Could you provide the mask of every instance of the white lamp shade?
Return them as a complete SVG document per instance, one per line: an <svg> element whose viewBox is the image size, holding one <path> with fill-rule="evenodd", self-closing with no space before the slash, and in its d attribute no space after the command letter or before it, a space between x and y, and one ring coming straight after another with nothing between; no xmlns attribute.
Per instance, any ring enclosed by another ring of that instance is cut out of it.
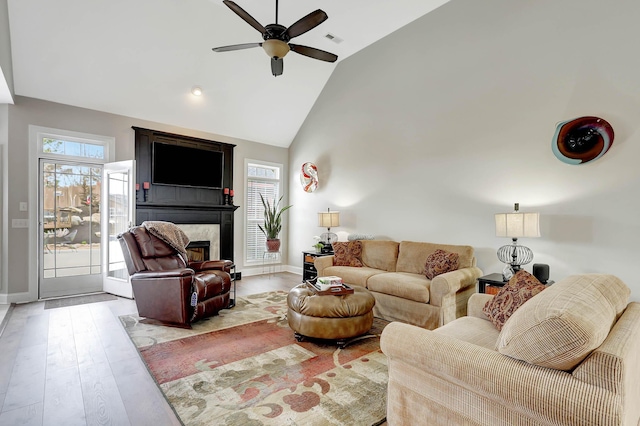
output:
<svg viewBox="0 0 640 426"><path fill-rule="evenodd" d="M339 216L339 212L333 211L335 212L322 212L318 213L318 227L324 227L328 228L340 226Z"/></svg>
<svg viewBox="0 0 640 426"><path fill-rule="evenodd" d="M540 237L539 222L539 213L517 213L500 213L495 215L496 237L503 237L516 238L527 237Z"/></svg>

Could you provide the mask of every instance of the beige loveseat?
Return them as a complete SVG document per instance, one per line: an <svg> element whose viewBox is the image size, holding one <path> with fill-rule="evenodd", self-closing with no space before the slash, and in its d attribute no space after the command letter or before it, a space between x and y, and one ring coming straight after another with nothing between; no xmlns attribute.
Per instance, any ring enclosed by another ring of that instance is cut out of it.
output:
<svg viewBox="0 0 640 426"><path fill-rule="evenodd" d="M374 316L391 321L399 321L430 329L436 328L466 314L467 300L476 290L476 279L482 275L482 271L477 268L472 246L449 245L406 241L401 242L374 240L363 240L361 260L364 267L334 266L334 256L317 257L314 263L319 276L339 276L348 284L365 287L375 296ZM459 254L459 269L436 276L433 280L428 280L424 273L427 257L439 249Z"/></svg>
<svg viewBox="0 0 640 426"><path fill-rule="evenodd" d="M433 332L401 323L390 323L382 332L381 347L389 362L388 404L387 417L390 426L423 424L444 425L640 425L640 303L628 303L629 288L617 278L610 275L587 274L569 277L549 287L526 302L514 312L499 332L483 313L482 308L491 295L475 294L469 300L468 316L456 320Z"/></svg>

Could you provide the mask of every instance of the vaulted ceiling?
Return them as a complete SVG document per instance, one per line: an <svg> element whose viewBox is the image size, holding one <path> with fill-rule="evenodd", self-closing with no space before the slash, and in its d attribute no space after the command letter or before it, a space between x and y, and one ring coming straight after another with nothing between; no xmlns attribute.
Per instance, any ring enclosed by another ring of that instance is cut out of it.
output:
<svg viewBox="0 0 640 426"><path fill-rule="evenodd" d="M148 120L283 147L289 146L336 66L362 49L438 7L449 0L398 0L394 1L330 0L279 1L278 23L287 26L316 9L322 9L329 15L328 21L291 41L338 54L337 63L329 63L290 53L284 59L284 74L278 77L271 76L269 57L259 48L220 53L211 51L212 47L263 41L261 35L218 0L8 0L14 87L15 94ZM275 0L234 0L263 26L275 22ZM190 93L193 86L201 86L204 94L197 98ZM393 58L379 58L387 62Z"/></svg>

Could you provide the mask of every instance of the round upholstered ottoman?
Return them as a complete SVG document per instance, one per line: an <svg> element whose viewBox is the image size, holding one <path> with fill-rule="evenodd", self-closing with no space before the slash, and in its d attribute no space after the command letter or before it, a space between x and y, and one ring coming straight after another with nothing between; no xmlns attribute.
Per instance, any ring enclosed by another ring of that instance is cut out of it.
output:
<svg viewBox="0 0 640 426"><path fill-rule="evenodd" d="M336 340L339 347L344 347L347 342L347 339L364 334L369 331L373 323L373 314L372 310L375 303L373 295L366 289L362 287L354 286L354 293L345 295L318 295L304 284L300 284L289 292L287 300L288 308L288 324L295 334L297 340L300 341L307 337Z"/></svg>

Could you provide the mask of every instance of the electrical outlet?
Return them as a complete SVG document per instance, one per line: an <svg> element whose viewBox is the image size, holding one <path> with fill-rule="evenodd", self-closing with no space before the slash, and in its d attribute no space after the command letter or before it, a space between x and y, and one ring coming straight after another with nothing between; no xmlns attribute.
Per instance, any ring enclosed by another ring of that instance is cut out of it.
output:
<svg viewBox="0 0 640 426"><path fill-rule="evenodd" d="M28 228L28 219L12 219L12 228Z"/></svg>
<svg viewBox="0 0 640 426"><path fill-rule="evenodd" d="M26 212L27 210L27 202L20 202L19 205L19 211Z"/></svg>

